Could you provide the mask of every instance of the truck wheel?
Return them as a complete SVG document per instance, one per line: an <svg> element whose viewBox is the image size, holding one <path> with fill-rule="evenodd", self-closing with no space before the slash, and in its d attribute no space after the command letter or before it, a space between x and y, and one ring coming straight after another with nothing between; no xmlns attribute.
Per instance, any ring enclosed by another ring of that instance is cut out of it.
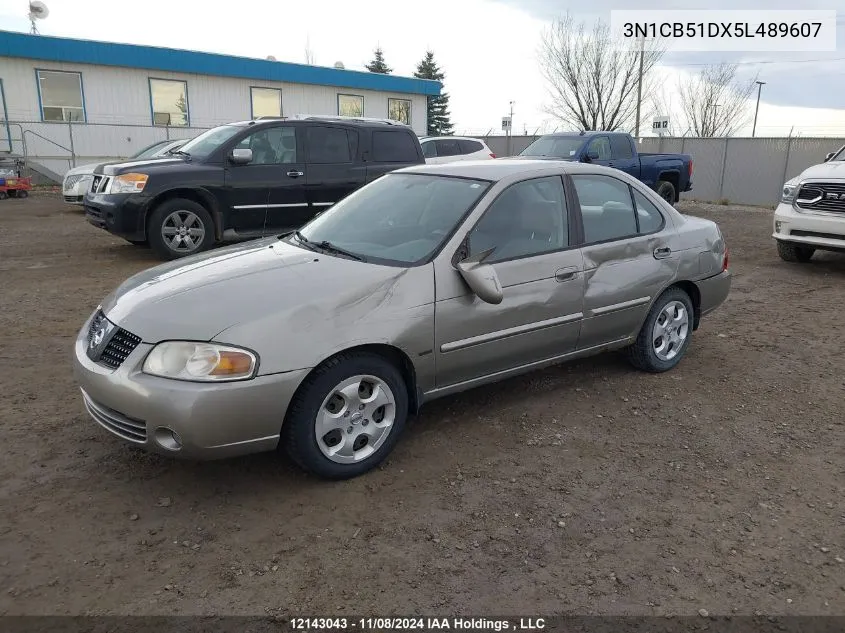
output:
<svg viewBox="0 0 845 633"><path fill-rule="evenodd" d="M670 182L666 181L658 181L658 185L656 189L656 193L670 204L674 206L676 199L676 194L674 185Z"/></svg>
<svg viewBox="0 0 845 633"><path fill-rule="evenodd" d="M777 241L777 248L780 258L785 261L793 263L806 263L810 261L815 251L815 248L806 246L800 246L789 242Z"/></svg>
<svg viewBox="0 0 845 633"><path fill-rule="evenodd" d="M153 211L148 226L148 237L151 248L163 259L172 260L204 251L214 244L214 225L210 214L203 206L190 200L177 198L164 202Z"/></svg>
<svg viewBox="0 0 845 633"><path fill-rule="evenodd" d="M29 193L25 190L18 190L16 193L16 197L19 199L27 198Z"/></svg>
<svg viewBox="0 0 845 633"><path fill-rule="evenodd" d="M8 193L5 191L0 191L0 200L4 200L4 199L8 198Z"/></svg>
<svg viewBox="0 0 845 633"><path fill-rule="evenodd" d="M628 348L629 361L639 370L654 373L665 372L675 367L683 357L688 347L693 330L694 318L694 311L692 303L686 292L675 286L666 290L654 303L634 344Z"/></svg>

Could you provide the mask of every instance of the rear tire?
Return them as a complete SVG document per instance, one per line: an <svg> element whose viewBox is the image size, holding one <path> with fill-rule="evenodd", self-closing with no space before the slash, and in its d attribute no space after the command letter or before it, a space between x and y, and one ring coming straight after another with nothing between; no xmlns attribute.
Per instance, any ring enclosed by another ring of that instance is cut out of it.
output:
<svg viewBox="0 0 845 633"><path fill-rule="evenodd" d="M816 249L808 246L800 246L796 244L787 242L777 241L777 248L779 256L782 260L793 263L806 263L810 261Z"/></svg>
<svg viewBox="0 0 845 633"><path fill-rule="evenodd" d="M674 206L677 198L675 187L671 182L665 181L658 181L658 185L655 192L662 198L670 204Z"/></svg>
<svg viewBox="0 0 845 633"><path fill-rule="evenodd" d="M356 477L378 466L390 453L398 441L405 426L409 410L408 390L400 371L383 357L369 353L343 353L322 364L303 382L290 404L281 430L280 443L292 460L303 469L320 477L337 480Z"/></svg>
<svg viewBox="0 0 845 633"><path fill-rule="evenodd" d="M28 191L24 190L18 190L17 193L16 197L19 199L23 199L28 197Z"/></svg>
<svg viewBox="0 0 845 633"><path fill-rule="evenodd" d="M3 200L9 197L7 192L5 191L0 191L0 200Z"/></svg>
<svg viewBox="0 0 845 633"><path fill-rule="evenodd" d="M202 252L209 249L214 244L214 227L211 215L203 206L191 200L176 198L164 202L153 211L148 226L148 238L150 246L159 257L166 260L172 260Z"/></svg>
<svg viewBox="0 0 845 633"><path fill-rule="evenodd" d="M652 373L661 373L674 368L681 360L685 354L692 336L694 321L694 311L692 302L686 292L676 287L666 290L654 303L642 327L634 344L628 348L628 358L632 365L638 369Z"/></svg>

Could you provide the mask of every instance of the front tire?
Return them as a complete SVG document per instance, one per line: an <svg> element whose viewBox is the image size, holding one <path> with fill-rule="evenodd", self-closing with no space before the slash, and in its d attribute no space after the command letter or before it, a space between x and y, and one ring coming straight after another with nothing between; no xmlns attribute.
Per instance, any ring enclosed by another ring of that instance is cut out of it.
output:
<svg viewBox="0 0 845 633"><path fill-rule="evenodd" d="M214 244L214 226L210 213L200 204L186 199L176 198L162 203L152 213L148 227L148 239L151 247L161 259L171 260L195 254L209 249Z"/></svg>
<svg viewBox="0 0 845 633"><path fill-rule="evenodd" d="M394 448L405 426L409 412L407 387L399 370L384 358L370 353L344 353L329 360L315 370L300 387L290 405L281 431L280 444L295 463L308 472L324 478L339 480L358 476L378 466Z"/></svg>
<svg viewBox="0 0 845 633"><path fill-rule="evenodd" d="M671 182L665 181L659 181L656 190L657 194L671 205L675 204L677 199L675 187Z"/></svg>
<svg viewBox="0 0 845 633"><path fill-rule="evenodd" d="M635 342L628 350L629 361L638 369L652 373L659 373L667 371L675 367L685 355L692 335L694 314L692 302L687 294L679 288L670 288L663 293L653 305Z"/></svg>
<svg viewBox="0 0 845 633"><path fill-rule="evenodd" d="M785 261L793 263L806 263L810 261L816 249L812 247L804 246L800 246L789 242L777 241L777 248L780 258Z"/></svg>

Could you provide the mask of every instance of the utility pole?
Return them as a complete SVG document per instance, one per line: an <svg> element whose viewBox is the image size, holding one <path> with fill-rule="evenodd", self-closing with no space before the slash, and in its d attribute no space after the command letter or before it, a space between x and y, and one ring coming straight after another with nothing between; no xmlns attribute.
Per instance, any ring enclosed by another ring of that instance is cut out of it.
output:
<svg viewBox="0 0 845 633"><path fill-rule="evenodd" d="M762 84L763 86L767 82L758 81L754 82L758 85L758 93L755 111L752 133L752 138L754 138L756 134L756 130L757 118L759 109Z"/></svg>
<svg viewBox="0 0 845 633"><path fill-rule="evenodd" d="M639 141L640 139L640 129L641 111L642 89L644 57L645 41L644 35L641 39L641 45L639 55L638 93L637 94L636 119L636 136Z"/></svg>
<svg viewBox="0 0 845 633"><path fill-rule="evenodd" d="M509 104L510 108L509 113L509 124L507 132L508 133L507 144L507 155L510 156L512 155L512 141L511 141L513 125L513 109L514 101L510 101Z"/></svg>

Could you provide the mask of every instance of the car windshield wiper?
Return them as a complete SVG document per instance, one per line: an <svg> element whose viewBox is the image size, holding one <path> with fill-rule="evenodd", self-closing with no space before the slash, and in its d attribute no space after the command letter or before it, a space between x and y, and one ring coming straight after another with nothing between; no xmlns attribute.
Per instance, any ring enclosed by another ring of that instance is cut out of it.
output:
<svg viewBox="0 0 845 633"><path fill-rule="evenodd" d="M191 154L180 149L176 150L172 150L168 153L170 153L174 155L179 155L187 157L189 159L191 159Z"/></svg>
<svg viewBox="0 0 845 633"><path fill-rule="evenodd" d="M310 242L299 230L295 230L292 234L295 239L303 246L309 250L315 251L319 250L314 243ZM287 235L283 235L278 237L281 239Z"/></svg>
<svg viewBox="0 0 845 633"><path fill-rule="evenodd" d="M330 242L325 240L317 243L315 245L327 252L333 252L350 258L362 262L366 261L364 257L341 248L334 245Z"/></svg>

